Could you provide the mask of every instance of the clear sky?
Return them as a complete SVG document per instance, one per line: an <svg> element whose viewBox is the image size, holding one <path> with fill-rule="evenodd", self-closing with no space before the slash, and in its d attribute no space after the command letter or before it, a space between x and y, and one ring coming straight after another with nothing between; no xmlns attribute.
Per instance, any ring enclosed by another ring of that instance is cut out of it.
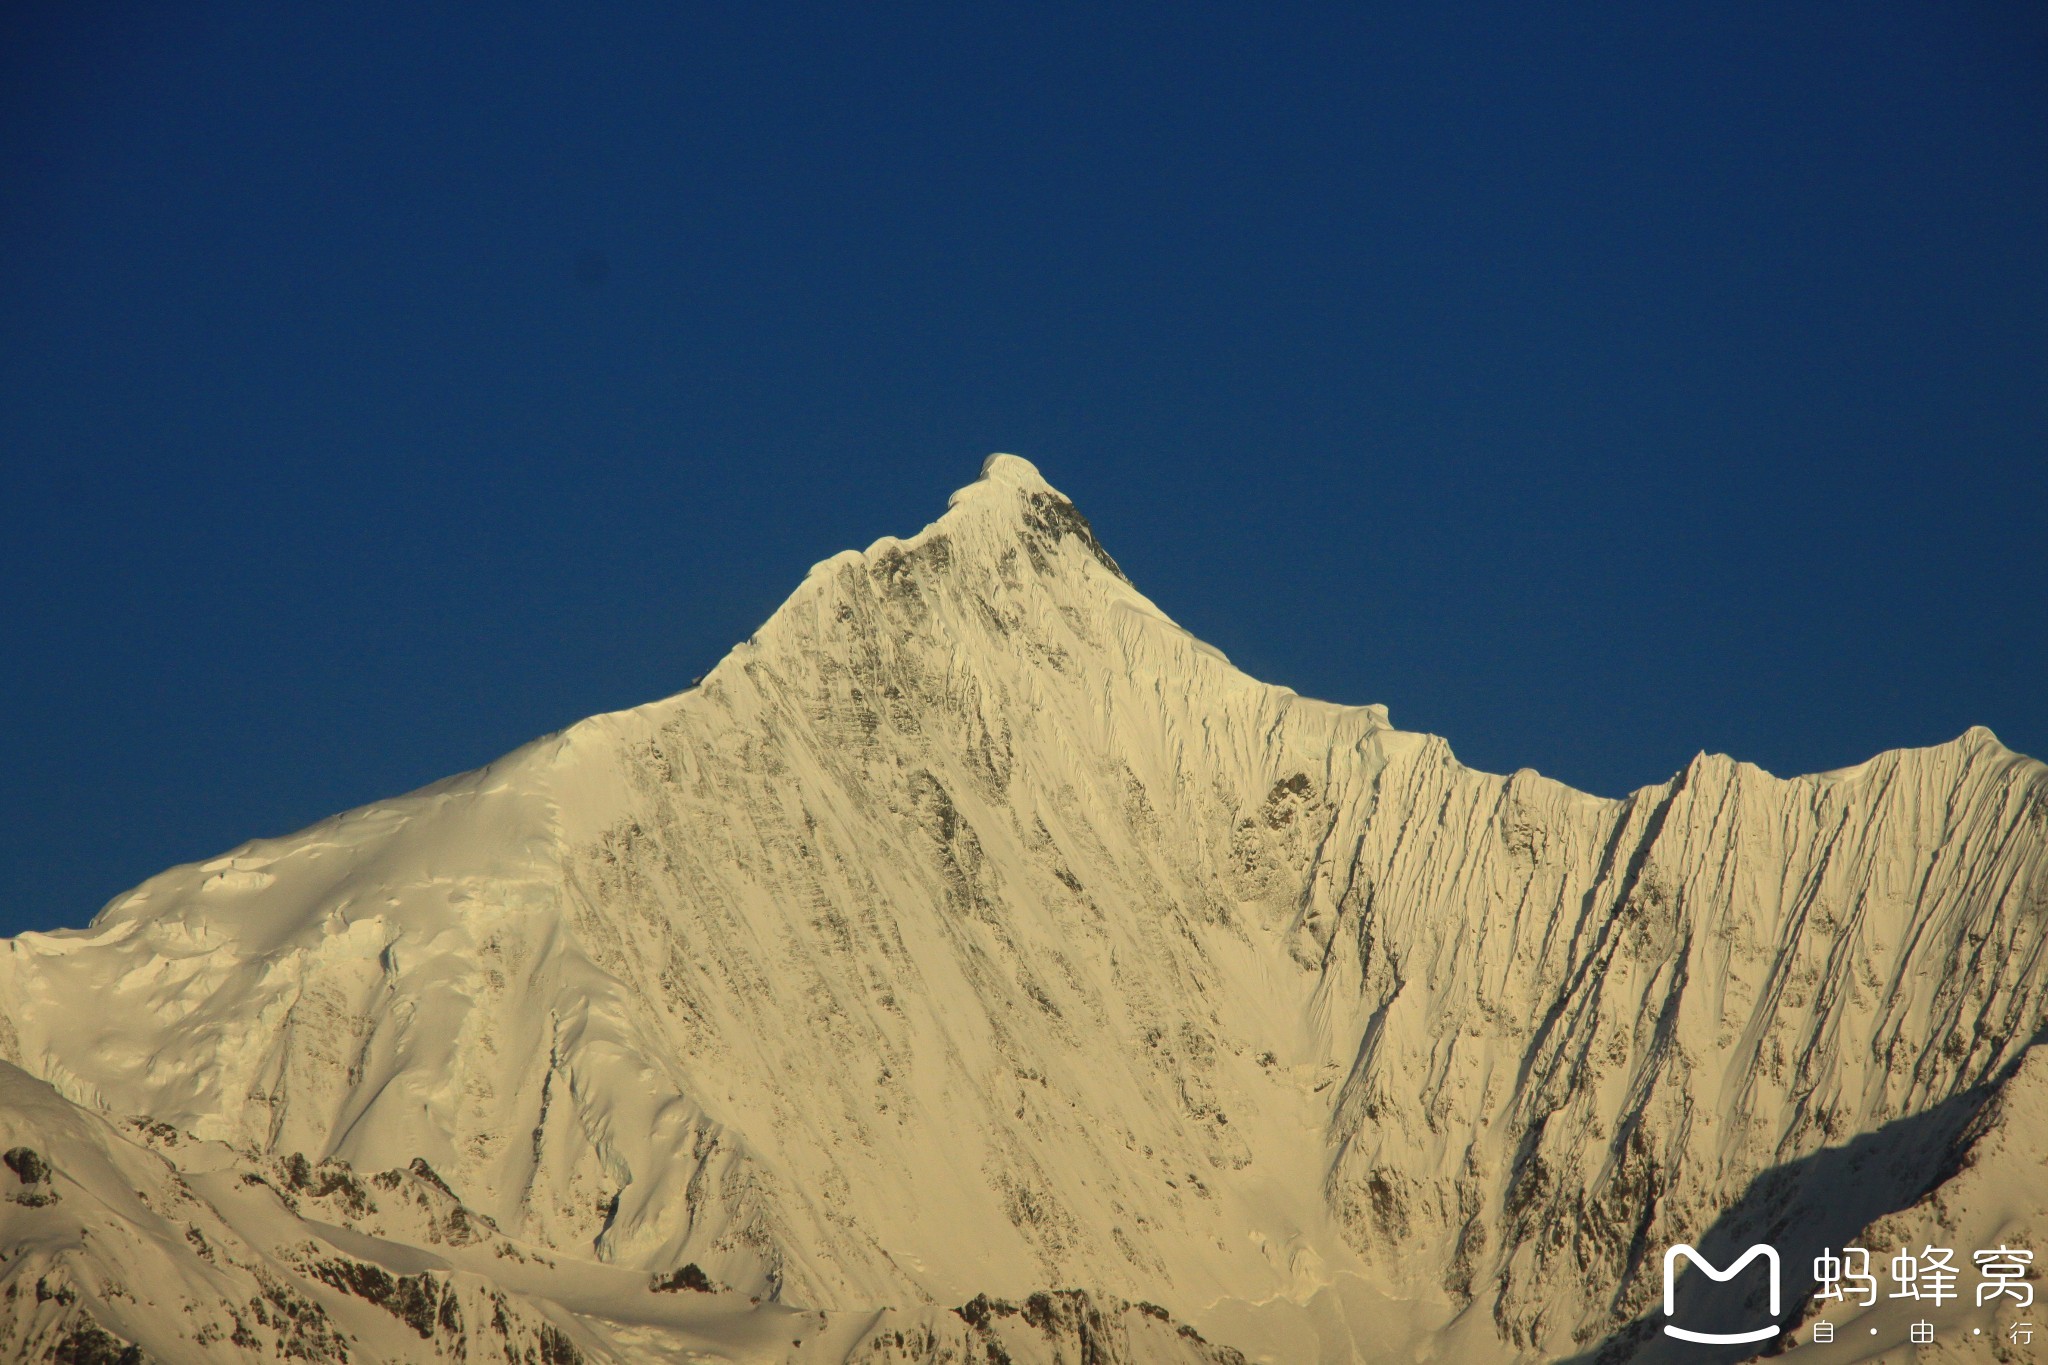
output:
<svg viewBox="0 0 2048 1365"><path fill-rule="evenodd" d="M156 870L465 769L581 716L677 691L751 630L820 558L928 522L992 449L1023 453L1075 499L1142 590L1254 674L1440 733L1480 768L1533 767L1606 795L1662 780L1704 748L1790 774L1990 726L2015 749L2048 753L2048 9L2036 0L1834 4L850 5L6 5L0 45L0 930L82 924L104 900Z"/></svg>

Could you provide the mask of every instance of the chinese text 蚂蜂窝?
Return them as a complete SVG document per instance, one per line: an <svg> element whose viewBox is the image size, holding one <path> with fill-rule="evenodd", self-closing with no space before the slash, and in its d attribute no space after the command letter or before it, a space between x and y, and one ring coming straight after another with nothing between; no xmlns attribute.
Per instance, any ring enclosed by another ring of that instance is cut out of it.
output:
<svg viewBox="0 0 2048 1365"><path fill-rule="evenodd" d="M1960 1296L1961 1271L1957 1267L1954 1250L1927 1245L1917 1252L1904 1247L1887 1262L1876 1262L1887 1269L1893 1288L1887 1298L1924 1300L1938 1306ZM1814 1259L1815 1300L1860 1302L1865 1307L1874 1307L1881 1292L1870 1249L1846 1246L1840 1252L1825 1250ZM2032 1250L2003 1246L1973 1252L1975 1305L1981 1307L2008 1297L2017 1308L2031 1307L2035 1291L2027 1273L2034 1258Z"/></svg>

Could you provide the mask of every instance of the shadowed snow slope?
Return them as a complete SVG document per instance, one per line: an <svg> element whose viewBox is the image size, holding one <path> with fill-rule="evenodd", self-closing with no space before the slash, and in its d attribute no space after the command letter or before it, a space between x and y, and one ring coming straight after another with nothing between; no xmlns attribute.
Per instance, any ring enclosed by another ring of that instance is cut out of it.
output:
<svg viewBox="0 0 2048 1365"><path fill-rule="evenodd" d="M141 1115L252 1162L295 1153L361 1173L426 1166L514 1244L596 1277L698 1266L709 1281L829 1323L891 1307L913 1332L847 1337L844 1359L973 1360L1012 1315L942 1309L1075 1285L1077 1314L1136 1324L1099 1359L1198 1359L1211 1348L1122 1303L1149 1300L1256 1360L1541 1359L1633 1350L1625 1328L1661 1295L1661 1248L1844 1180L1826 1153L1861 1140L1884 1158L1856 1181L1867 1219L1918 1206L1985 1129L1981 1114L2048 1018L2048 771L1976 729L1949 744L1792 781L1716 756L1619 802L1588 797L1526 770L1505 778L1463 768L1441 739L1391 729L1384 709L1315 702L1244 676L1133 589L1075 509L1022 460L998 455L930 528L822 562L759 632L683 695L583 722L474 773L150 880L79 930L0 944L0 1055L99 1116ZM554 1295L525 1318L631 1358L638 1338L602 1327L630 1310L526 1280L509 1292ZM780 1325L760 1345L734 1327L703 1358L782 1359ZM1065 1339L1049 1324L1007 1348L1021 1362ZM180 1322L163 1321L146 1349L172 1359ZM95 1238L73 1273L115 1273Z"/></svg>

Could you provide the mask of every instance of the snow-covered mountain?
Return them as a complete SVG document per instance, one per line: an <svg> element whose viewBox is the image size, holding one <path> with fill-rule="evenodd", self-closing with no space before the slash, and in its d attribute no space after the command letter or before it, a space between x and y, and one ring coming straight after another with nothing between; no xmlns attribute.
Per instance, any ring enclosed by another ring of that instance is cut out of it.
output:
<svg viewBox="0 0 2048 1365"><path fill-rule="evenodd" d="M1247 678L1134 589L1076 510L1023 460L997 455L931 527L820 563L760 631L679 696L579 723L476 772L155 878L108 906L89 928L0 942L0 1144L32 1153L39 1180L0 1173L0 1340L33 1357L91 1333L165 1361L256 1358L479 1359L1487 1361L1652 1356L1663 1246L1772 1232L1789 1250L1841 1244L1876 1219L1950 1218L2020 1236L2044 1224L2042 1181L1985 1175L2048 1141L2032 1045L2048 1022L2048 770L1980 731L1798 780L1704 754L1668 783L1610 802L1524 771L1502 778L1462 767L1443 740Z"/></svg>

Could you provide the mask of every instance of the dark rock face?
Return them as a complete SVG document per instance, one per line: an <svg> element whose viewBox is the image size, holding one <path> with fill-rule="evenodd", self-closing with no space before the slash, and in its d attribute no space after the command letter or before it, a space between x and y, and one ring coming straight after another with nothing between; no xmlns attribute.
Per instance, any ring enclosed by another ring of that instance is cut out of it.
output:
<svg viewBox="0 0 2048 1365"><path fill-rule="evenodd" d="M1245 1357L1233 1348L1211 1344L1191 1324L1174 1323L1169 1310L1152 1303L1131 1303L1074 1289L1034 1292L1021 1304L983 1294L951 1311L971 1330L964 1359L988 1365L1007 1365L1024 1345L1013 1339L1006 1343L1005 1326L1033 1328L1038 1341L1027 1338L1033 1359L1043 1354L1056 1361L1074 1360L1080 1365L1128 1365L1132 1362L1168 1358L1202 1362L1206 1365L1244 1365ZM935 1341L903 1358L917 1361L946 1361L954 1357ZM906 1348L901 1340L885 1344L897 1350Z"/></svg>
<svg viewBox="0 0 2048 1365"><path fill-rule="evenodd" d="M340 1258L321 1261L309 1267L310 1273L325 1283L376 1304L408 1326L423 1339L433 1338L437 1323L445 1319L451 1330L459 1334L461 1326L460 1313L452 1290L446 1290L437 1277L427 1272L412 1276L396 1276L375 1265Z"/></svg>
<svg viewBox="0 0 2048 1365"><path fill-rule="evenodd" d="M17 1146L0 1155L0 1162L15 1174L24 1188L8 1193L9 1202L33 1208L45 1207L58 1202L60 1195L49 1185L53 1170L35 1150L26 1146Z"/></svg>
<svg viewBox="0 0 2048 1365"><path fill-rule="evenodd" d="M665 1277L656 1276L651 1279L650 1288L652 1292L675 1292L685 1290L702 1293L714 1293L719 1288L694 1261Z"/></svg>
<svg viewBox="0 0 2048 1365"><path fill-rule="evenodd" d="M23 1146L11 1149L0 1157L0 1164L4 1164L26 1185L35 1185L47 1181L51 1173L50 1167L33 1149Z"/></svg>
<svg viewBox="0 0 2048 1365"><path fill-rule="evenodd" d="M73 1327L48 1358L52 1365L147 1365L148 1357L136 1346L120 1341L89 1320L82 1320Z"/></svg>
<svg viewBox="0 0 2048 1365"><path fill-rule="evenodd" d="M1062 538L1071 537L1084 547L1093 558L1120 580L1129 581L1120 567L1098 540L1087 518L1069 500L1049 492L1034 492L1027 496L1027 511L1022 519L1026 532L1024 542L1028 553L1041 573L1050 572L1048 554Z"/></svg>

